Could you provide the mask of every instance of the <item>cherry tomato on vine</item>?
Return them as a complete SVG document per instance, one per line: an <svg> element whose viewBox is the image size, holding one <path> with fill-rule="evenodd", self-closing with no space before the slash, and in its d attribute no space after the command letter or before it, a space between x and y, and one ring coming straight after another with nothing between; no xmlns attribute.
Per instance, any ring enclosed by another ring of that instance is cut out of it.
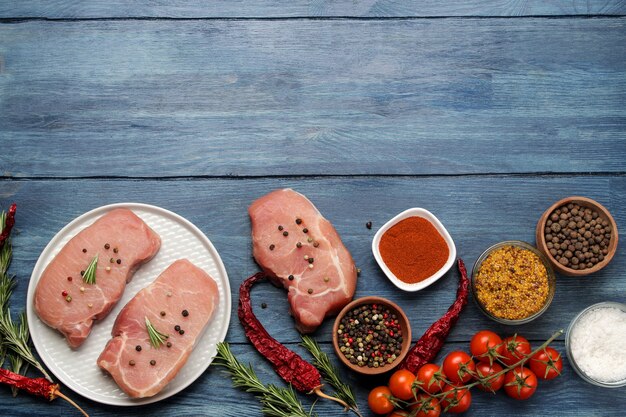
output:
<svg viewBox="0 0 626 417"><path fill-rule="evenodd" d="M546 347L534 355L529 362L530 368L536 375L538 378L546 380L554 379L561 374L563 366L562 358L558 351L550 347Z"/></svg>
<svg viewBox="0 0 626 417"><path fill-rule="evenodd" d="M415 415L415 417L439 417L441 413L441 407L439 403L435 398L431 397L426 394L419 394L417 400L419 402L409 407L410 410L419 410Z"/></svg>
<svg viewBox="0 0 626 417"><path fill-rule="evenodd" d="M494 332L487 330L481 330L474 334L470 342L470 351L472 356L476 359L481 362L493 363L496 358L502 356L504 345L501 338Z"/></svg>
<svg viewBox="0 0 626 417"><path fill-rule="evenodd" d="M397 371L393 373L389 380L388 385L393 396L405 401L414 398L412 390L412 385L416 378L414 374L408 370L403 369Z"/></svg>
<svg viewBox="0 0 626 417"><path fill-rule="evenodd" d="M446 412L455 414L458 413L462 413L468 410L471 404L471 392L467 389L454 387L454 386L447 385L443 387L443 392L447 394L443 396L441 402L441 406L444 407L444 411L447 408Z"/></svg>
<svg viewBox="0 0 626 417"><path fill-rule="evenodd" d="M394 406L388 397L392 395L390 389L386 386L380 386L373 389L370 392L368 396L368 404L370 408L374 413L379 414L386 414L394 410Z"/></svg>
<svg viewBox="0 0 626 417"><path fill-rule="evenodd" d="M476 366L476 372L478 377L483 378L488 377L497 373L501 372L503 370L502 366L495 362L491 364L484 362L479 362ZM479 389L486 392L495 392L502 388L504 381L505 377L504 373L496 377L492 378L485 382L485 384L480 383L476 386Z"/></svg>
<svg viewBox="0 0 626 417"><path fill-rule="evenodd" d="M507 395L518 400L525 400L531 397L536 392L538 381L536 375L529 369L525 367L518 367L505 374L505 381L504 389Z"/></svg>
<svg viewBox="0 0 626 417"><path fill-rule="evenodd" d="M508 337L503 340L504 348L502 355L503 355L502 362L508 366L513 365L519 361L523 358L531 353L531 347L529 341L523 337L518 335L513 335L515 336Z"/></svg>
<svg viewBox="0 0 626 417"><path fill-rule="evenodd" d="M455 384L463 384L472 378L472 374L475 370L475 364L468 353L461 351L453 351L446 356L443 362L443 371L449 381Z"/></svg>
<svg viewBox="0 0 626 417"><path fill-rule="evenodd" d="M417 375L417 381L419 381L421 389L431 394L439 393L445 384L443 380L444 376L441 367L435 364L428 363L419 368Z"/></svg>

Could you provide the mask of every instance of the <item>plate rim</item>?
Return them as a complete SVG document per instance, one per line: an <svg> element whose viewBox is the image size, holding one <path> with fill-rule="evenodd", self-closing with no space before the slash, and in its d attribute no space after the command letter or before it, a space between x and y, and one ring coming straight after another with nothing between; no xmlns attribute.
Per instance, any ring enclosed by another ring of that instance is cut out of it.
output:
<svg viewBox="0 0 626 417"><path fill-rule="evenodd" d="M159 393L151 397L137 399L127 398L125 402L95 398L88 395L73 380L67 381L58 375L48 364L39 351L42 347L32 331L36 320L40 320L34 311L33 302L36 284L41 277L43 269L35 281L35 272L47 266L48 262L44 265L43 255L52 249L53 243L86 217L100 214L104 215L108 211L118 208L138 209L151 210L172 217L178 222L187 227L203 241L215 255L214 260L216 267L223 276L227 285L224 285L226 310L225 319L215 344L225 340L230 324L232 312L232 297L229 278L224 264L218 251L205 233L189 220L178 214L162 207L146 203L128 202L121 202L104 205L92 209L77 216L58 231L54 235L42 250L34 266L30 276L26 299L26 313L30 337L39 357L50 372L64 385L77 394L92 401L107 405L126 407L140 406L162 401L179 393L195 382L202 374L206 372L216 355L215 353L207 362L205 367L198 367L198 372L194 374L184 383L179 388L172 391L163 397L159 397Z"/></svg>

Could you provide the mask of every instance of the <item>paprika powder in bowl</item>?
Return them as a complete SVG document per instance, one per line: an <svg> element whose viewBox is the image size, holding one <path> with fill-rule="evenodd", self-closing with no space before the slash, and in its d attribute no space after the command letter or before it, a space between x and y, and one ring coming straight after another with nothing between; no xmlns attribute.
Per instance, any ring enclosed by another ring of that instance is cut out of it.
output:
<svg viewBox="0 0 626 417"><path fill-rule="evenodd" d="M432 284L444 275L452 266L456 257L456 247L449 233L440 221L430 212L422 208L411 208L395 216L381 227L374 236L372 246L374 256L380 267L392 283L404 291L418 291Z"/></svg>

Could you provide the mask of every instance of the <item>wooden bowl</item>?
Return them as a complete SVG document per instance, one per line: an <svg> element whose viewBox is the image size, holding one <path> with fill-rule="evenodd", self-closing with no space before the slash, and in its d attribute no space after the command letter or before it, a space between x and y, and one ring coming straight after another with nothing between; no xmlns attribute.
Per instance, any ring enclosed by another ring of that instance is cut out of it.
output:
<svg viewBox="0 0 626 417"><path fill-rule="evenodd" d="M577 196L570 196L562 199L556 202L545 211L537 223L536 232L536 245L539 250L544 253L556 271L564 275L571 276L585 276L596 272L602 269L611 261L615 254L618 242L618 233L617 226L615 221L607 209L599 203L589 198ZM575 270L561 264L550 254L544 234L545 225L549 215L560 206L572 203L597 211L601 219L608 221L612 229L611 237L608 247L608 252L604 259L592 267L581 270Z"/></svg>
<svg viewBox="0 0 626 417"><path fill-rule="evenodd" d="M333 344L336 354L344 365L356 372L365 375L377 375L385 373L392 370L403 361L411 346L411 332L409 320L400 307L394 303L382 297L368 296L354 300L345 306L337 316L334 323L333 330ZM399 322L402 333L402 341L400 353L392 363L378 368L364 366L362 367L351 363L340 350L338 332L340 323L345 314L354 308L367 304L379 304L388 308L392 313L396 315Z"/></svg>

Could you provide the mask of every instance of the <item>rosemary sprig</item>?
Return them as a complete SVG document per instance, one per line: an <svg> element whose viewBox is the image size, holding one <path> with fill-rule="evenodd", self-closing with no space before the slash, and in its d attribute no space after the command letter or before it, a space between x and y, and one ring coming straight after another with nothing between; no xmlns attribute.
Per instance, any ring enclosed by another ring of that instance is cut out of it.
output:
<svg viewBox="0 0 626 417"><path fill-rule="evenodd" d="M242 364L234 355L230 349L228 343L218 343L217 348L217 355L213 363L215 365L224 367L226 372L231 376L234 386L242 388L247 392L253 393L260 401L262 405L262 411L267 415L273 417L318 417L313 411L306 412L302 404L298 399L296 394L292 387L284 388L278 387L272 384L265 385L260 380L251 366Z"/></svg>
<svg viewBox="0 0 626 417"><path fill-rule="evenodd" d="M147 317L145 317L145 322L149 336L151 345L155 348L158 348L165 343L166 340L169 336L158 331L151 323Z"/></svg>
<svg viewBox="0 0 626 417"><path fill-rule="evenodd" d="M8 357L11 371L12 371L23 376L26 372L28 367L28 363L24 361L22 357L18 355L13 352L9 352ZM27 323L25 314L23 311L19 318L20 320L18 325L17 325L20 338L25 338L28 340L29 335ZM18 389L13 386L11 387L13 396L16 397L18 393Z"/></svg>
<svg viewBox="0 0 626 417"><path fill-rule="evenodd" d="M96 254L88 266L85 270L83 276L83 281L87 284L95 284L96 282L96 275L98 259L98 255Z"/></svg>
<svg viewBox="0 0 626 417"><path fill-rule="evenodd" d="M0 314L0 334L2 334L2 343L8 351L12 351L41 372L48 381L53 382L50 376L34 355L29 344L30 338L25 313L21 312L19 322L14 322L11 317L10 310L8 309Z"/></svg>
<svg viewBox="0 0 626 417"><path fill-rule="evenodd" d="M357 416L361 416L361 414L357 404L355 395L350 386L341 380L337 368L331 363L330 359L326 353L322 351L318 343L310 337L305 335L301 337L303 342L301 345L307 349L310 352L314 359L313 364L320 372L323 377L335 390L335 394L334 396L344 401Z"/></svg>
<svg viewBox="0 0 626 417"><path fill-rule="evenodd" d="M0 316L5 317L10 317L9 304L9 299L15 286L15 282L7 273L12 257L12 246L8 237L4 244L0 249ZM8 356L9 366L14 373L22 374L26 371L27 365L21 357L13 352L7 352L8 346L3 342L4 338L0 331L0 366L3 366ZM6 214L4 211L0 213L0 232L4 231L6 224ZM24 332L24 327L28 333L27 327L20 322L20 334ZM18 389L15 387L11 387L14 398L18 393ZM22 316L19 320L25 320Z"/></svg>
<svg viewBox="0 0 626 417"><path fill-rule="evenodd" d="M22 312L17 323L13 321L9 306L9 302L15 286L15 279L7 274L12 257L12 246L9 238L2 247L0 251L0 352L7 355L11 364L12 370L17 373L23 368L25 361L41 371L44 376L50 381L53 380L35 357L30 348L29 343L30 337L25 313ZM0 213L0 232L2 232L6 224L6 215L4 211ZM4 364L5 356L1 354L3 361L0 365Z"/></svg>

